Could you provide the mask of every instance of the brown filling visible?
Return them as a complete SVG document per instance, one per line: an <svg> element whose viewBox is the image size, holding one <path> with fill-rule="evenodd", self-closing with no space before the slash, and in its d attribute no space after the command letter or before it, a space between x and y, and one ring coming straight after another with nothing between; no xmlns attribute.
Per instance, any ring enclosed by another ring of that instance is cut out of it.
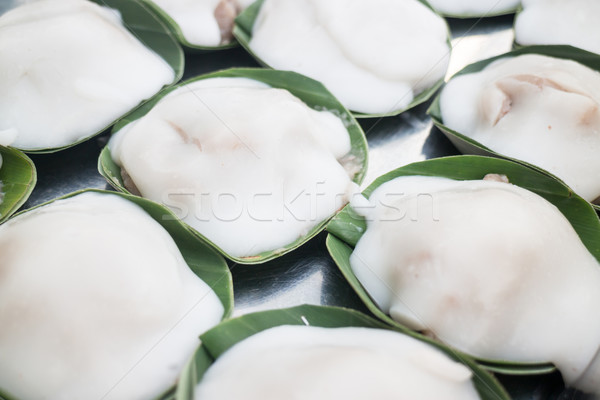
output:
<svg viewBox="0 0 600 400"><path fill-rule="evenodd" d="M427 337L435 340L439 340L439 339L435 333L431 330L426 329L426 330L421 331L422 334Z"/></svg>
<svg viewBox="0 0 600 400"><path fill-rule="evenodd" d="M220 29L221 37L221 44L225 44L230 43L233 38L233 33L234 21L239 11L237 6L234 0L221 0L215 9L214 14L216 20Z"/></svg>
<svg viewBox="0 0 600 400"><path fill-rule="evenodd" d="M203 150L201 142L198 138L190 137L185 130L175 123L171 121L167 121L167 122L186 144L193 144L201 151ZM121 175L123 182L123 186L131 193L138 196L142 196L140 191L131 177L125 169L121 167Z"/></svg>
<svg viewBox="0 0 600 400"><path fill-rule="evenodd" d="M139 190L131 177L124 168L121 168L121 175L123 182L124 187L132 194L138 196L142 196L141 192Z"/></svg>
<svg viewBox="0 0 600 400"><path fill-rule="evenodd" d="M343 167L347 173L352 180L360 171L362 166L361 161L354 154L348 153L340 159L338 161Z"/></svg>
<svg viewBox="0 0 600 400"><path fill-rule="evenodd" d="M512 108L512 99L508 96L506 96L503 101L500 110L493 123L493 126L497 125L497 124Z"/></svg>
<svg viewBox="0 0 600 400"><path fill-rule="evenodd" d="M190 137L185 130L175 123L171 121L167 121L167 122L175 131L181 138L186 144L192 144L196 146L201 151L203 150L202 145L199 139L194 137Z"/></svg>
<svg viewBox="0 0 600 400"><path fill-rule="evenodd" d="M510 183L508 178L506 175L491 173L486 175L485 176L483 179L485 181L493 181L505 183Z"/></svg>
<svg viewBox="0 0 600 400"><path fill-rule="evenodd" d="M597 117L599 109L598 104L593 104L586 110L581 114L581 121L580 119L581 124L586 125L591 125L594 120Z"/></svg>
<svg viewBox="0 0 600 400"><path fill-rule="evenodd" d="M579 123L590 124L598 112L598 104L587 94L574 88L564 86L551 79L528 74L521 74L508 77L501 80L496 83L496 87L500 92L503 97L501 105L496 115L492 118L494 127L508 112L510 112L514 102L514 98L526 91L532 89L541 91L548 88L567 93L577 94L589 100L589 105L582 111Z"/></svg>

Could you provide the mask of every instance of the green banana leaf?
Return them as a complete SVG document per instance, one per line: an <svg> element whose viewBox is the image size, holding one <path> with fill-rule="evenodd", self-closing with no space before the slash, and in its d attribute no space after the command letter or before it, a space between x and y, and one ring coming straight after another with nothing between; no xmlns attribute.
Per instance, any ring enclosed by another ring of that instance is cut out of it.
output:
<svg viewBox="0 0 600 400"><path fill-rule="evenodd" d="M459 76L478 72L482 70L491 63L502 58L513 57L526 54L536 54L575 61L592 69L600 72L600 55L588 52L571 46L557 45L549 46L530 46L519 48L513 51L494 57L471 64L466 67L454 75L451 79ZM473 154L477 155L498 157L516 162L537 170L560 181L560 179L546 170L522 160L517 159L498 153L475 140L446 126L443 121L440 104L440 96L437 96L432 103L428 111L436 127L441 130L450 141L464 154ZM600 211L600 206L594 205L597 210Z"/></svg>
<svg viewBox="0 0 600 400"><path fill-rule="evenodd" d="M142 3L142 0L91 0L97 4L118 10L121 14L124 25L145 45L156 53L166 61L176 73L172 84L180 80L183 74L184 66L184 59L183 52L177 41L173 39L168 29L155 14L150 11L147 6ZM50 148L20 149L25 152L35 154L54 153L77 145L99 134L112 126L117 121L113 121L102 129L82 139L68 145Z"/></svg>
<svg viewBox="0 0 600 400"><path fill-rule="evenodd" d="M108 196L118 196L139 206L166 230L173 239L191 270L209 286L210 286L220 300L224 307L223 319L227 319L231 314L234 305L232 276L225 260L220 255L210 248L199 243L183 224L177 220L174 214L164 207L145 199L122 193L91 189L86 189L71 193L16 214L15 217L52 203L57 200L70 198L86 192L96 193ZM172 398L174 391L173 387L157 398L157 400L167 400ZM0 388L0 399L9 400L16 400L3 393Z"/></svg>
<svg viewBox="0 0 600 400"><path fill-rule="evenodd" d="M235 47L239 44L234 40L230 43L217 46L207 46L192 44L186 39L178 23L162 8L153 1L151 0L140 0L144 3L156 14L169 29L172 34L182 46L191 51L209 51L222 50Z"/></svg>
<svg viewBox="0 0 600 400"><path fill-rule="evenodd" d="M264 0L257 0L236 18L236 24L234 28L233 33L237 40L258 63L267 68L271 68L268 64L255 54L250 47L250 43L254 24ZM356 118L378 118L394 116L398 115L427 101L433 96L444 83L443 77L430 88L416 95L411 103L403 108L384 113L363 113L351 111ZM448 37L447 41L449 48L449 53L452 48L450 30L448 26ZM425 0L417 0L426 6L434 12L436 12Z"/></svg>
<svg viewBox="0 0 600 400"><path fill-rule="evenodd" d="M600 220L590 204L572 192L566 185L547 175L523 165L502 159L477 156L453 156L415 163L402 167L380 177L362 193L367 197L382 184L397 177L415 175L444 177L457 180L479 180L489 173L506 174L510 182L540 195L558 208L569 221L590 253L600 261ZM349 259L354 247L367 228L363 217L359 216L350 206L346 206L330 223L327 227L328 232L327 245L330 254L349 283L370 311L380 319L397 328L407 331L408 329L380 310L368 294L352 271ZM538 374L552 372L555 368L549 363L517 363L504 360L480 360L481 364L489 370L506 374Z"/></svg>
<svg viewBox="0 0 600 400"><path fill-rule="evenodd" d="M202 344L184 370L177 388L176 400L193 400L193 389L213 362L232 346L241 341L257 333L273 327L284 325L307 325L330 328L345 327L362 327L402 331L382 323L355 310L333 307L305 305L292 308L258 312L227 321L201 335ZM473 381L478 392L483 400L491 400L510 399L510 397L494 377L484 371L469 357L425 338L424 341L441 350L454 360L465 364L473 373Z"/></svg>
<svg viewBox="0 0 600 400"><path fill-rule="evenodd" d="M312 108L321 110L325 109L333 112L343 120L349 133L351 141L351 154L361 163L361 169L352 180L360 185L366 173L368 158L367 142L361 127L347 110L318 82L304 76L291 72L251 68L249 69L231 69L219 71L191 79L176 86L165 90L153 99L122 119L112 130L116 132L129 123L142 117L149 112L156 103L165 96L180 87L199 80L217 77L245 77L266 83L274 87L286 89ZM188 227L201 240L210 245L226 257L240 264L256 264L265 262L281 256L297 248L303 244L323 230L328 221L326 220L318 224L306 235L284 247L273 251L268 251L249 257L235 257L225 252L201 234L192 228ZM123 192L128 192L123 183L120 167L113 161L108 146L102 150L98 163L99 171L113 187Z"/></svg>
<svg viewBox="0 0 600 400"><path fill-rule="evenodd" d="M34 163L25 155L21 152L11 148L0 146L0 157L2 160L0 167L0 224L7 219L28 199L37 181L37 175Z"/></svg>

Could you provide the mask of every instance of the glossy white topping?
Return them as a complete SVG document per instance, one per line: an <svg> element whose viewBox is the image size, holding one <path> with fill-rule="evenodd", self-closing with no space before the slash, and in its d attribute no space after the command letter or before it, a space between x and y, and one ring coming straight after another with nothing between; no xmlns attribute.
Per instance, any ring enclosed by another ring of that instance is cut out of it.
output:
<svg viewBox="0 0 600 400"><path fill-rule="evenodd" d="M520 0L428 0L429 4L439 11L445 14L461 16L482 16L495 15L502 12L514 10L521 2Z"/></svg>
<svg viewBox="0 0 600 400"><path fill-rule="evenodd" d="M496 152L534 164L556 175L573 188L575 192L590 202L600 196L600 182L595 171L600 171L600 117L600 73L572 61L537 55L524 55L513 58L503 58L489 65L483 71L453 78L444 89L441 95L441 111L444 124L454 130L472 138Z"/></svg>
<svg viewBox="0 0 600 400"><path fill-rule="evenodd" d="M414 329L425 331L469 354L488 359L528 362L553 362L560 370L567 383L576 385L596 355L600 345L600 320L593 318L600 300L600 265L585 247L568 221L558 209L540 196L514 185L492 181L457 181L434 177L400 177L381 185L371 196L367 230L356 246L350 261L355 274L380 308L396 320Z"/></svg>
<svg viewBox="0 0 600 400"><path fill-rule="evenodd" d="M86 0L43 0L16 8L0 16L0 117L0 144L31 150L64 146L78 141L99 131L173 80L174 72L164 60L143 45L123 25L119 13Z"/></svg>
<svg viewBox="0 0 600 400"><path fill-rule="evenodd" d="M77 399L147 400L157 397L175 383L181 369L199 343L198 336L221 320L224 309L216 294L190 270L173 240L164 229L138 206L115 195L86 193L64 200L60 200L22 215L0 226L0 383L0 391L13 398L70 400Z"/></svg>
<svg viewBox="0 0 600 400"><path fill-rule="evenodd" d="M410 399L415 400L435 399L460 400L479 399L471 380L471 373L466 367L451 360L437 349L417 340L395 332L364 328L325 328L302 326L281 326L258 333L235 345L217 359L196 388L195 399L200 400L234 399L257 400L279 400L283 399L316 400Z"/></svg>
<svg viewBox="0 0 600 400"><path fill-rule="evenodd" d="M596 53L600 53L600 25L598 21L600 17L600 2L596 0L523 0L523 10L518 16L515 23L516 42L522 45L530 45L541 44L545 45L556 44L572 45Z"/></svg>
<svg viewBox="0 0 600 400"><path fill-rule="evenodd" d="M450 51L447 42L447 27L443 19L421 3L415 0L265 0L254 25L250 47L257 56L276 69L296 71L320 81L347 107L354 111L366 113L386 113L406 107L417 94L432 86L443 77L447 69Z"/></svg>
<svg viewBox="0 0 600 400"><path fill-rule="evenodd" d="M186 40L194 45L205 46L216 46L227 43L232 39L231 32L234 24L234 20L238 13L250 5L254 0L151 0L163 9L179 26Z"/></svg>
<svg viewBox="0 0 600 400"><path fill-rule="evenodd" d="M315 111L285 90L272 88L257 81L241 78L212 78L198 81L181 87L164 98L145 116L125 127L112 138L109 144L113 160L124 169L144 197L166 204L181 218L229 254L235 256L252 256L268 250L276 250L297 240L344 205L357 186L350 180L356 171L346 171L341 162L351 149L349 134L341 120L329 111Z"/></svg>

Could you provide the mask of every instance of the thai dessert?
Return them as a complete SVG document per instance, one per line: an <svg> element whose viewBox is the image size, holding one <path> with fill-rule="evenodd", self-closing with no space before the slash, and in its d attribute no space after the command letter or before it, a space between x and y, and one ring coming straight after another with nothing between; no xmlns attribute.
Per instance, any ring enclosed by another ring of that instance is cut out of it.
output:
<svg viewBox="0 0 600 400"><path fill-rule="evenodd" d="M176 22L180 29L185 39L192 45L214 47L230 43L233 38L232 32L234 25L234 21L238 14L255 1L253 0L147 0L156 4Z"/></svg>
<svg viewBox="0 0 600 400"><path fill-rule="evenodd" d="M515 23L515 41L521 45L540 45L560 44L574 46L595 53L600 53L600 26L597 19L600 14L600 2L593 0L522 0L523 9L517 16Z"/></svg>
<svg viewBox="0 0 600 400"><path fill-rule="evenodd" d="M574 61L535 54L527 54L513 57L505 57L491 63L480 72L460 75L451 79L440 95L440 105L442 121L445 126L478 142L495 152L533 164L546 170L560 178L578 194L590 202L600 197L600 182L594 172L600 169L600 159L596 156L600 150L600 73Z"/></svg>
<svg viewBox="0 0 600 400"><path fill-rule="evenodd" d="M350 136L342 120L331 112L313 110L286 90L274 88L255 80L244 78L209 78L185 84L161 99L149 113L124 127L112 137L109 146L113 160L121 167L125 185L130 191L170 207L176 215L232 257L246 257L281 248L308 234L310 230L328 218L347 203L351 194L357 191L357 185L351 180L360 169L361 161L350 155L351 147Z"/></svg>
<svg viewBox="0 0 600 400"><path fill-rule="evenodd" d="M174 72L167 62L145 46L125 28L118 12L86 0L41 0L18 7L0 16L0 123L0 144L13 146L25 150L40 150L65 146L75 143L100 131L144 100L152 96L174 79Z"/></svg>
<svg viewBox="0 0 600 400"><path fill-rule="evenodd" d="M195 400L237 399L262 400L296 399L301 400L361 400L369 398L378 399L447 399L466 400L479 398L471 380L472 372L463 365L453 361L440 351L422 342L396 332L376 329L351 327L345 328L325 328L306 326L279 326L256 334L236 344L219 357L203 377L195 391Z"/></svg>
<svg viewBox="0 0 600 400"><path fill-rule="evenodd" d="M428 0L428 3L439 12L447 15L456 16L465 16L469 17L480 16L484 17L490 15L496 15L507 12L515 11L520 4L522 0Z"/></svg>
<svg viewBox="0 0 600 400"><path fill-rule="evenodd" d="M600 297L600 266L598 260L588 251L567 219L555 206L537 194L506 182L507 177L494 174L484 180L460 181L437 177L414 176L400 177L384 183L373 192L369 199L370 207L356 208L367 218L367 228L349 259L354 273L379 308L400 323L431 336L468 354L485 359L532 363L553 362L560 371L566 383L587 392L600 394L600 321L589 316L595 314Z"/></svg>
<svg viewBox="0 0 600 400"><path fill-rule="evenodd" d="M444 20L421 2L414 0L265 0L255 21L249 46L257 57L275 69L295 71L322 82L346 107L355 112L372 114L389 113L408 107L417 95L436 85L445 75L449 60L448 28Z"/></svg>
<svg viewBox="0 0 600 400"><path fill-rule="evenodd" d="M86 193L56 201L18 216L0 226L0 355L0 393L10 398L27 399L101 399L146 400L156 398L174 384L182 368L199 344L198 336L221 320L225 309L213 290L190 270L176 244L166 231L140 207L115 194Z"/></svg>

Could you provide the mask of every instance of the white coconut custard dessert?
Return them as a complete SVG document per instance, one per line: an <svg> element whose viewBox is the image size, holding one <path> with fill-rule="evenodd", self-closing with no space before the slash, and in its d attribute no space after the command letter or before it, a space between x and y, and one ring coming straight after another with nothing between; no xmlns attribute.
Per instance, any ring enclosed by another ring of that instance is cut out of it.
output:
<svg viewBox="0 0 600 400"><path fill-rule="evenodd" d="M515 23L515 41L521 45L544 45L559 44L575 46L588 51L600 54L600 27L598 20L600 13L600 3L596 0L522 0L523 9L517 16Z"/></svg>
<svg viewBox="0 0 600 400"><path fill-rule="evenodd" d="M445 21L423 4L415 0L265 0L255 21L249 46L256 56L275 69L295 71L321 82L349 109L356 112L373 114L388 113L406 108L418 94L430 88L443 78L448 66L450 50L447 40L448 30Z"/></svg>
<svg viewBox="0 0 600 400"><path fill-rule="evenodd" d="M219 322L224 312L224 307L212 289L192 272L170 235L140 207L116 195L92 193L84 193L46 205L16 217L0 226L0 325L0 393L18 399L101 399L145 400L156 398L174 384L182 368L199 344L199 335Z"/></svg>
<svg viewBox="0 0 600 400"><path fill-rule="evenodd" d="M359 160L347 155L351 152L350 136L342 120L330 112L313 110L286 90L274 88L255 80L244 78L209 78L186 84L161 99L147 115L127 125L115 134L109 143L112 159L121 167L126 187L131 191L168 206L184 221L232 257L246 257L278 249L299 239L342 207L357 190L357 185L351 180L360 169Z"/></svg>
<svg viewBox="0 0 600 400"><path fill-rule="evenodd" d="M437 11L447 15L456 16L480 16L484 17L490 15L497 15L506 12L514 11L518 7L522 0L428 0L429 4L434 7Z"/></svg>
<svg viewBox="0 0 600 400"><path fill-rule="evenodd" d="M159 91L161 87L174 79L174 71L164 60L140 42L125 28L118 12L85 0L42 0L18 7L0 16L0 138L0 144L28 150L35 150L62 147L79 141L105 128L116 119Z"/></svg>
<svg viewBox="0 0 600 400"><path fill-rule="evenodd" d="M332 399L349 400L406 398L415 399L454 399L459 400L480 399L471 381L472 373L465 366L451 360L440 351L420 341L395 332L368 328L326 328L303 326L280 326L260 332L236 344L219 357L202 378L195 391L195 400L237 399L254 400L274 400L287 399L310 400Z"/></svg>
<svg viewBox="0 0 600 400"><path fill-rule="evenodd" d="M255 0L147 0L156 4L175 21L181 30L184 37L191 45L213 47L230 43L233 38L232 29L233 31L234 21L238 14L250 5Z"/></svg>
<svg viewBox="0 0 600 400"><path fill-rule="evenodd" d="M600 169L600 159L597 155L600 151L600 73L574 61L532 54L502 58L490 64L480 72L456 76L449 81L440 96L440 106L443 125L453 130L469 137L498 153L531 163L548 171L564 181L578 194L590 202L600 197L600 182L594 172Z"/></svg>
<svg viewBox="0 0 600 400"><path fill-rule="evenodd" d="M588 316L594 314L600 299L600 264L586 248L569 222L555 206L536 194L514 185L493 180L457 181L438 177L410 176L393 179L383 184L371 194L368 205L356 209L367 217L367 229L356 245L350 259L353 271L375 303L395 320L413 329L429 334L467 354L486 359L533 363L553 362L561 372L566 383L582 390L600 394L600 321Z"/></svg>

